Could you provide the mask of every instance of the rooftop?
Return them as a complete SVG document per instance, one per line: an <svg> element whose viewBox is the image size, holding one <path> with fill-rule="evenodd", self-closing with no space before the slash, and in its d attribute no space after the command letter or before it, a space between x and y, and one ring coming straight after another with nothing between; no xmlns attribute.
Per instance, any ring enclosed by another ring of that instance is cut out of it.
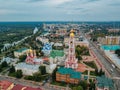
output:
<svg viewBox="0 0 120 90"><path fill-rule="evenodd" d="M42 90L39 88L34 88L21 85L17 84L18 85L14 86L12 90Z"/></svg>
<svg viewBox="0 0 120 90"><path fill-rule="evenodd" d="M22 63L18 63L16 66L17 68L21 68L31 70L38 70L39 66L40 65L35 65L27 64L23 62Z"/></svg>
<svg viewBox="0 0 120 90"><path fill-rule="evenodd" d="M61 74L69 74L70 76L70 78L79 79L81 78L81 72L77 72L71 68L68 68L60 67L57 72Z"/></svg>
<svg viewBox="0 0 120 90"><path fill-rule="evenodd" d="M50 54L50 57L54 58L58 56L61 57L65 56L64 55L64 51L62 50L52 50Z"/></svg>
<svg viewBox="0 0 120 90"><path fill-rule="evenodd" d="M28 48L22 48L16 51L17 52L22 52L26 50L28 50Z"/></svg>
<svg viewBox="0 0 120 90"><path fill-rule="evenodd" d="M17 84L17 85L14 86L12 90L22 90L23 86L24 88L25 86Z"/></svg>
<svg viewBox="0 0 120 90"><path fill-rule="evenodd" d="M2 81L0 81L0 87L2 87L2 90L7 90L10 85L14 83L4 80Z"/></svg>
<svg viewBox="0 0 120 90"><path fill-rule="evenodd" d="M97 82L97 86L100 88L107 87L111 89L112 90L114 90L114 85L112 79L108 78L107 77L103 75L104 76L98 77L96 77Z"/></svg>

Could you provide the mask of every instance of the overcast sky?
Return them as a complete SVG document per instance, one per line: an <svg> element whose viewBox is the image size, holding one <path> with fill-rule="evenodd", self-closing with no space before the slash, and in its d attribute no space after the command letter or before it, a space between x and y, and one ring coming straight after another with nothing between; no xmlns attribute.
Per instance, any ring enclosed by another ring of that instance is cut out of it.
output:
<svg viewBox="0 0 120 90"><path fill-rule="evenodd" d="M120 0L0 0L0 21L120 21Z"/></svg>

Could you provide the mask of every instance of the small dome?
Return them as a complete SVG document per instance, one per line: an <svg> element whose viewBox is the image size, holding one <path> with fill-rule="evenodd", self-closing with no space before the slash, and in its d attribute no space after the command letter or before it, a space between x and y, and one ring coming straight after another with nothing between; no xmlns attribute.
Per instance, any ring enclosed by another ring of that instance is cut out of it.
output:
<svg viewBox="0 0 120 90"><path fill-rule="evenodd" d="M28 51L31 53L34 51L31 49Z"/></svg>
<svg viewBox="0 0 120 90"><path fill-rule="evenodd" d="M74 37L74 33L70 33L70 37Z"/></svg>
<svg viewBox="0 0 120 90"><path fill-rule="evenodd" d="M70 31L71 33L75 32L73 29Z"/></svg>

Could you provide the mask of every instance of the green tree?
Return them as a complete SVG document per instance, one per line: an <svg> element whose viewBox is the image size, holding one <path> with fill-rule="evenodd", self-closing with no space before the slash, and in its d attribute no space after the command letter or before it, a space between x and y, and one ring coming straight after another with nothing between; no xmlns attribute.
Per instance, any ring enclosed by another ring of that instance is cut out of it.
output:
<svg viewBox="0 0 120 90"><path fill-rule="evenodd" d="M77 87L73 87L73 89L71 90L77 90Z"/></svg>
<svg viewBox="0 0 120 90"><path fill-rule="evenodd" d="M80 84L80 86L84 87L83 88L83 90L87 90L87 81L81 81Z"/></svg>
<svg viewBox="0 0 120 90"><path fill-rule="evenodd" d="M2 70L2 68L0 64L0 73Z"/></svg>
<svg viewBox="0 0 120 90"><path fill-rule="evenodd" d="M4 68L2 67L7 67L8 65L6 61L4 61L3 63L2 61L1 67Z"/></svg>
<svg viewBox="0 0 120 90"><path fill-rule="evenodd" d="M95 83L94 82L90 82L90 86L89 90L95 90Z"/></svg>
<svg viewBox="0 0 120 90"><path fill-rule="evenodd" d="M12 65L10 68L9 73L15 73L15 67Z"/></svg>
<svg viewBox="0 0 120 90"><path fill-rule="evenodd" d="M23 75L22 70L17 70L16 73L16 78L21 78Z"/></svg>
<svg viewBox="0 0 120 90"><path fill-rule="evenodd" d="M52 81L56 81L56 78L57 66L52 73Z"/></svg>
<svg viewBox="0 0 120 90"><path fill-rule="evenodd" d="M41 81L41 74L39 73L34 73L33 76L33 80L36 81Z"/></svg>
<svg viewBox="0 0 120 90"><path fill-rule="evenodd" d="M24 62L26 58L26 55L21 55L19 58L20 62Z"/></svg>
<svg viewBox="0 0 120 90"><path fill-rule="evenodd" d="M118 50L115 50L115 55L116 53L119 57L120 55L120 49L116 49Z"/></svg>
<svg viewBox="0 0 120 90"><path fill-rule="evenodd" d="M41 66L40 65L39 70L41 74L42 75L46 74L46 67L45 66Z"/></svg>
<svg viewBox="0 0 120 90"><path fill-rule="evenodd" d="M77 88L77 90L83 90L83 87L79 85Z"/></svg>

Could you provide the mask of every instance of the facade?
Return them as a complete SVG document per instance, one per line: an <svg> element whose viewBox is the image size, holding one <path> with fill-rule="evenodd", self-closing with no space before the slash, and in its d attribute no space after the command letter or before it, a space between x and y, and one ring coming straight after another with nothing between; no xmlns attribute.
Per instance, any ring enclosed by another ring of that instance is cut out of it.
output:
<svg viewBox="0 0 120 90"><path fill-rule="evenodd" d="M62 67L58 68L58 70L56 74L56 81L66 82L67 83L78 84L81 78L81 73L79 72L74 71L72 68L67 68Z"/></svg>
<svg viewBox="0 0 120 90"><path fill-rule="evenodd" d="M15 85L11 82L7 81L3 80L5 81L0 81L0 90L12 90L12 89L14 86Z"/></svg>
<svg viewBox="0 0 120 90"><path fill-rule="evenodd" d="M15 70L22 70L24 76L25 75L32 75L37 72L39 71L39 66L41 65L34 65L23 63L19 63L15 66Z"/></svg>
<svg viewBox="0 0 120 90"><path fill-rule="evenodd" d="M24 55L30 50L27 48L22 48L16 51L14 51L14 56L18 58L22 55Z"/></svg>
<svg viewBox="0 0 120 90"><path fill-rule="evenodd" d="M104 38L99 37L97 40L100 44L109 45L120 45L120 36L107 36Z"/></svg>
<svg viewBox="0 0 120 90"><path fill-rule="evenodd" d="M36 52L37 51L33 50L30 49L27 53L27 57L25 61L27 64L36 64L40 65L43 64L43 60L39 58L37 58L36 53Z"/></svg>
<svg viewBox="0 0 120 90"><path fill-rule="evenodd" d="M96 77L96 90L114 90L114 85L112 79L108 78L104 76L100 76L102 77Z"/></svg>

